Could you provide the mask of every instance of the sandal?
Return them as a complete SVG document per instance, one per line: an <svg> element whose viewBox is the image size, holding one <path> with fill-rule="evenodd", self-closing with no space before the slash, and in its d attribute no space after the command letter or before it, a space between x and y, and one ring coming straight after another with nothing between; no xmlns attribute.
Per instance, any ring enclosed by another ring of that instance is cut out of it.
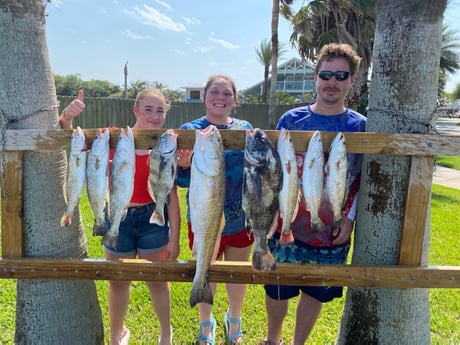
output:
<svg viewBox="0 0 460 345"><path fill-rule="evenodd" d="M257 345L273 345L272 343L266 340L262 340L258 342ZM280 340L280 341L279 345L283 345L285 344L283 340Z"/></svg>
<svg viewBox="0 0 460 345"><path fill-rule="evenodd" d="M199 322L199 327L198 342L204 342L210 345L214 345L215 332L216 324L216 320L212 314L211 319L212 320L207 321ZM205 337L202 333L201 327L208 327L210 326L211 328L211 338Z"/></svg>
<svg viewBox="0 0 460 345"><path fill-rule="evenodd" d="M224 320L225 320L226 334L226 336L228 343L233 344L232 341L240 337L243 337L243 333L241 329L241 317L237 318L234 318L230 317L227 309ZM232 334L229 334L230 327L230 323L238 324L238 331Z"/></svg>

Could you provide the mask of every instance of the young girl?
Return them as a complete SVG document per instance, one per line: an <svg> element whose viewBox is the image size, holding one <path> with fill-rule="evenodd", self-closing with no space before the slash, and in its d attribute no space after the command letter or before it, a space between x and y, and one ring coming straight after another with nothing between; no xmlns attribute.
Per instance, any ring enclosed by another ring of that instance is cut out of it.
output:
<svg viewBox="0 0 460 345"><path fill-rule="evenodd" d="M136 150L136 166L134 182L134 190L126 217L120 224L118 240L116 244L116 248L104 247L104 254L107 259L116 259L139 258L149 260L176 260L179 252L180 209L177 189L173 186L165 214L165 226L150 224L150 218L155 206L148 190L149 162L149 150ZM124 324L124 318L128 308L130 299L130 287L131 281L109 281L109 308L111 345L127 344L131 333ZM145 89L139 93L133 107L133 111L136 121L133 128L138 129L158 129L163 126L169 105L160 91L153 89ZM172 330L170 322L170 287L168 282L160 282L146 281L151 297L153 308L157 315L160 326L160 336L157 344L164 345L172 345ZM81 91L78 98L69 105L60 117L61 128L71 128L72 119L84 109L83 92Z"/></svg>

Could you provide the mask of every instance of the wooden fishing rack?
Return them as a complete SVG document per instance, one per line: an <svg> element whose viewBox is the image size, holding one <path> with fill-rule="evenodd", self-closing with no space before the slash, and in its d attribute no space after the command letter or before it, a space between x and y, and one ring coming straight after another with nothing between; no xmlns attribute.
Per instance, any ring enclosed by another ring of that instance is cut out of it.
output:
<svg viewBox="0 0 460 345"><path fill-rule="evenodd" d="M411 156L411 169L404 214L398 265L314 265L278 264L275 271L255 272L249 262L217 262L209 268L208 277L211 282L221 282L259 284L281 284L410 288L460 288L460 266L421 266L423 240L430 198L434 156L439 155L458 155L460 151L460 136L439 135L368 133L345 133L348 152L367 154L383 154ZM24 258L23 211L23 168L24 150L42 151L63 150L69 147L72 130L5 130L2 134L4 169L2 173L3 183L9 187L2 191L1 209L2 215L2 256L0 260L0 278L31 279L140 280L192 282L196 261L150 261L135 259L113 261L104 259L92 258L83 259ZM134 130L136 148L151 148L163 132L163 130ZM243 149L245 144L245 130L221 131L225 149ZM196 131L178 130L178 149L189 149L193 147ZM304 151L313 132L290 131L297 151ZM328 148L336 132L322 132L323 146ZM90 144L96 133L96 129L84 129L85 134ZM274 130L265 130L267 134L275 144L280 133ZM111 130L111 147L115 147L119 130Z"/></svg>

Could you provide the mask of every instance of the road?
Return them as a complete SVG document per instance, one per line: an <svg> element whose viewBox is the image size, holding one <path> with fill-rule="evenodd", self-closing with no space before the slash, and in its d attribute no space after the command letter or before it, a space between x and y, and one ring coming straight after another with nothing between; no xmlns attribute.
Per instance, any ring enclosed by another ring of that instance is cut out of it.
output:
<svg viewBox="0 0 460 345"><path fill-rule="evenodd" d="M433 175L433 184L438 184L452 188L460 189L460 171L453 169L448 168L437 165ZM460 119L456 118L439 118L436 123L436 129L440 134L447 135L460 135L460 127L456 124L460 123ZM459 153L460 156L460 150Z"/></svg>

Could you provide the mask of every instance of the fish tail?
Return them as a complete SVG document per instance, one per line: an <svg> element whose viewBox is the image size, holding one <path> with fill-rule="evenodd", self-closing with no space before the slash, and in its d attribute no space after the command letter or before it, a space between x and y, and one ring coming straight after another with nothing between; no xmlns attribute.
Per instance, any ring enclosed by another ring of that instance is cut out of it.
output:
<svg viewBox="0 0 460 345"><path fill-rule="evenodd" d="M276 269L276 264L273 257L270 252L267 250L263 252L253 252L252 260L252 264L253 268L257 271L267 271L265 270L271 271Z"/></svg>
<svg viewBox="0 0 460 345"><path fill-rule="evenodd" d="M96 219L93 225L93 236L102 236L106 234L107 232L107 228L104 222L98 222Z"/></svg>
<svg viewBox="0 0 460 345"><path fill-rule="evenodd" d="M194 284L192 285L192 289L190 297L190 304L192 308L198 303L206 303L212 305L213 305L213 297L211 288L208 282L207 281L203 284L199 283L198 284Z"/></svg>
<svg viewBox="0 0 460 345"><path fill-rule="evenodd" d="M286 233L283 231L281 232L280 237L280 245L286 245L294 242L294 238L291 229L288 229L290 230Z"/></svg>
<svg viewBox="0 0 460 345"><path fill-rule="evenodd" d="M61 218L60 223L61 228L62 227L67 227L71 225L72 217L72 215L67 215L65 212Z"/></svg>
<svg viewBox="0 0 460 345"><path fill-rule="evenodd" d="M165 224L164 213L162 212L157 212L157 210L155 209L152 214L149 222L152 224L156 224L160 226L164 226Z"/></svg>
<svg viewBox="0 0 460 345"><path fill-rule="evenodd" d="M102 242L105 247L112 248L116 248L116 246L118 239L118 234L116 234L110 231L106 232L102 240Z"/></svg>

